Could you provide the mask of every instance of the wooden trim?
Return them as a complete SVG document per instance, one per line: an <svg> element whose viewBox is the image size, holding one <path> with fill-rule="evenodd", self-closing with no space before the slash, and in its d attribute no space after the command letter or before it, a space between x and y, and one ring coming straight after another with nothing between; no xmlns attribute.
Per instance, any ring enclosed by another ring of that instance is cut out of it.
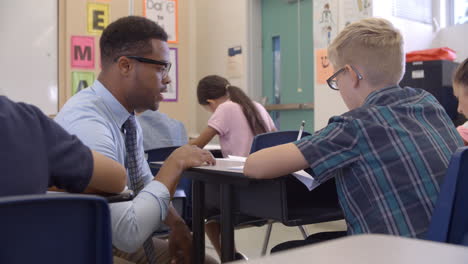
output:
<svg viewBox="0 0 468 264"><path fill-rule="evenodd" d="M290 104L273 104L265 105L265 109L269 111L291 110L312 110L315 108L314 107L313 103L294 103Z"/></svg>
<svg viewBox="0 0 468 264"><path fill-rule="evenodd" d="M58 0L58 100L58 112L65 103L67 99L67 88L66 79L67 81L66 75L67 71L66 62L66 17L66 0Z"/></svg>

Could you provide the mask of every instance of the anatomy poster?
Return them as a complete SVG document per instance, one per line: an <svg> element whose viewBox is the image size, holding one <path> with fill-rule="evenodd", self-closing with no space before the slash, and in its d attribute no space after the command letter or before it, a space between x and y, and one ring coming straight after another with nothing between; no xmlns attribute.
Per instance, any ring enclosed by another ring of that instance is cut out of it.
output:
<svg viewBox="0 0 468 264"><path fill-rule="evenodd" d="M340 0L339 9L339 17L340 15L339 28L337 29L342 30L346 26L351 23L359 20L365 18L372 16L372 0Z"/></svg>
<svg viewBox="0 0 468 264"><path fill-rule="evenodd" d="M338 33L338 0L319 0L317 1L313 1L314 7L314 19L313 23L314 27L314 48L324 48L328 47L333 39Z"/></svg>

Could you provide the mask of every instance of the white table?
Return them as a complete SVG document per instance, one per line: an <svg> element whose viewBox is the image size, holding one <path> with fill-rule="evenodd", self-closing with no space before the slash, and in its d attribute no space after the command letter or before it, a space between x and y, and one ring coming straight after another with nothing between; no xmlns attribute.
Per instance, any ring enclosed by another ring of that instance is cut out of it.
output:
<svg viewBox="0 0 468 264"><path fill-rule="evenodd" d="M386 235L368 234L370 235L359 235L338 239L331 241L274 254L270 256L249 261L249 263L258 264L309 263L345 264L349 263L364 264L463 264L468 263L468 247L459 246L416 239L412 239Z"/></svg>

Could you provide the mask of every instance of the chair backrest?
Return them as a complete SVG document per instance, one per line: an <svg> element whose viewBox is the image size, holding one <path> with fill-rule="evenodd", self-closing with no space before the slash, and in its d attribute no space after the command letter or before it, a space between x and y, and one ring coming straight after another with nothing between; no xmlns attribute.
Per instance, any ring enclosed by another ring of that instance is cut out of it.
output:
<svg viewBox="0 0 468 264"><path fill-rule="evenodd" d="M439 196L436 203L429 228L426 235L426 239L434 241L463 245L468 246L468 147L461 147L452 156L446 174L444 181L441 187Z"/></svg>
<svg viewBox="0 0 468 264"><path fill-rule="evenodd" d="M147 155L147 160L148 162L161 161L165 161L174 150L180 147L181 146L173 146L169 147L157 148L145 151ZM158 169L152 168L150 167L153 175L155 175L158 171Z"/></svg>
<svg viewBox="0 0 468 264"><path fill-rule="evenodd" d="M284 144L296 141L298 136L299 131L280 131L272 132L256 135L253 140L251 148L250 153L253 153L262 149L282 144ZM311 134L303 130L302 137L308 136Z"/></svg>
<svg viewBox="0 0 468 264"><path fill-rule="evenodd" d="M191 189L192 183L190 179L185 178L181 178L174 194L172 202L177 211L185 220L189 220L191 215L189 210L186 207L191 205ZM174 151L181 146L171 146L167 147L152 149L144 152L146 152L148 156L147 159L148 162L159 161L165 161L170 155ZM151 171L154 176L158 173L159 169L150 167Z"/></svg>
<svg viewBox="0 0 468 264"><path fill-rule="evenodd" d="M145 151L147 153L148 157L148 162L159 161L163 161L176 149L180 147L181 146L171 146L169 147L157 148Z"/></svg>
<svg viewBox="0 0 468 264"><path fill-rule="evenodd" d="M112 248L110 218L108 204L103 198L90 195L58 194L44 194L42 195L25 195L0 198L0 263L112 263Z"/></svg>

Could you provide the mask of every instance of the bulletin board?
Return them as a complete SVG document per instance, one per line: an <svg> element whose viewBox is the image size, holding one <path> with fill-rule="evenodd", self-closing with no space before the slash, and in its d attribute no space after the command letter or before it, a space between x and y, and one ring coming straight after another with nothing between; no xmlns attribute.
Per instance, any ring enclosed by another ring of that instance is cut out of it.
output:
<svg viewBox="0 0 468 264"><path fill-rule="evenodd" d="M89 86L99 75L101 68L99 41L102 31L106 26L119 18L130 15L143 16L146 2L141 0L59 0L59 63L58 68L59 74L59 109L75 93ZM191 44L184 40L189 34L189 11L187 1L179 3L175 0L151 0L152 4L163 3L166 11L173 19L173 30L168 29L169 26L164 26L172 40L170 46L170 52L172 65L169 75L172 81L168 88L168 92L164 94L165 102L160 105L160 110L167 113L171 113L171 117L178 119L185 123L190 123L190 118L186 113L192 111L190 101L194 99L188 95L187 88L192 86L193 81L188 78L180 78L180 76L190 76L189 57L186 52ZM181 18L178 17L180 6ZM178 27L179 23L181 25L180 33Z"/></svg>
<svg viewBox="0 0 468 264"><path fill-rule="evenodd" d="M67 0L59 0L59 42L59 108L74 94L92 84L101 70L99 43L100 36L107 25L121 17L132 15L142 15L142 5L134 5L134 0L121 0L117 1L101 0L89 0L85 1Z"/></svg>

